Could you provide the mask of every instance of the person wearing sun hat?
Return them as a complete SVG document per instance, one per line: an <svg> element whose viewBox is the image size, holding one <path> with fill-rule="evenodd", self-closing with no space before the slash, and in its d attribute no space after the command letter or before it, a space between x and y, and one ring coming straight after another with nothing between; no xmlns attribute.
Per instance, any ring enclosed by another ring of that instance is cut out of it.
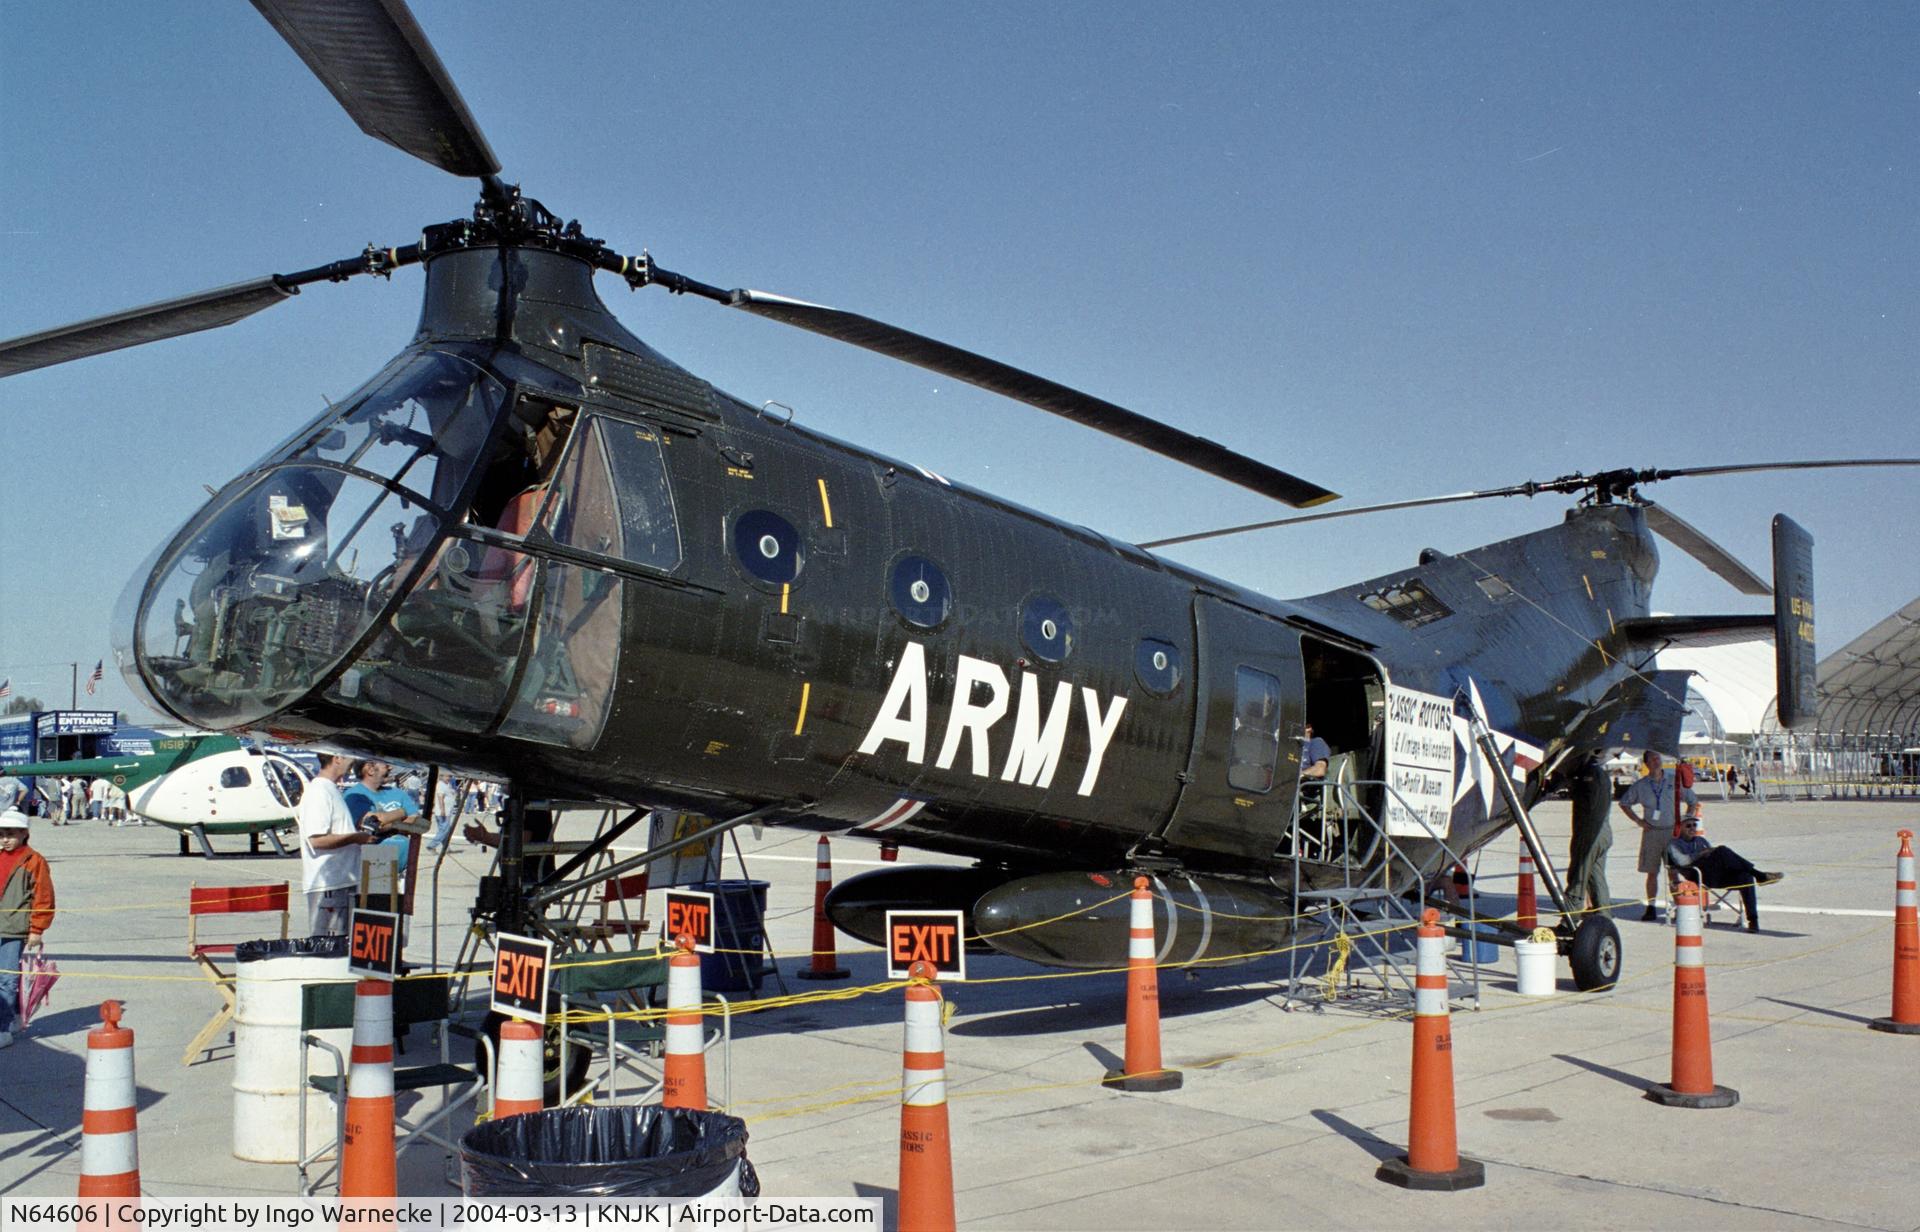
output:
<svg viewBox="0 0 1920 1232"><path fill-rule="evenodd" d="M55 901L53 881L46 858L28 844L30 819L15 807L0 812L0 1049L11 1045L24 950L42 947L42 936L54 919Z"/></svg>

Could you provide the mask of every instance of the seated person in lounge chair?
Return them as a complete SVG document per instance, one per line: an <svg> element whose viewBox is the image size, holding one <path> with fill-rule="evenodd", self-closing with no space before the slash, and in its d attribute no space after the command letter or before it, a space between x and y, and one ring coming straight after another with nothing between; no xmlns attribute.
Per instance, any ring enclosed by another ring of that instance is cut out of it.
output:
<svg viewBox="0 0 1920 1232"><path fill-rule="evenodd" d="M1696 880L1705 886L1717 889L1737 889L1741 896L1748 932L1758 932L1756 886L1774 884L1783 879L1784 873L1761 871L1730 848L1713 845L1699 834L1699 818L1691 817L1682 820L1680 836L1669 842L1666 851L1667 862L1679 879Z"/></svg>

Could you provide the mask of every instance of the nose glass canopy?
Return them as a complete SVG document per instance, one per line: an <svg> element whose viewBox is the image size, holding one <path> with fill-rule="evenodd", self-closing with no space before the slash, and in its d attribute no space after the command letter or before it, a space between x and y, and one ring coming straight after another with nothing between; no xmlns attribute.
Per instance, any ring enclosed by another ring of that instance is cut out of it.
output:
<svg viewBox="0 0 1920 1232"><path fill-rule="evenodd" d="M154 698L178 716L202 727L229 728L253 723L297 700L327 675L397 596L397 584L431 546L454 504L505 397L501 384L466 361L441 353L403 356L353 398L294 439L281 453L286 460L234 485L197 518L153 572L133 626L138 673Z"/></svg>

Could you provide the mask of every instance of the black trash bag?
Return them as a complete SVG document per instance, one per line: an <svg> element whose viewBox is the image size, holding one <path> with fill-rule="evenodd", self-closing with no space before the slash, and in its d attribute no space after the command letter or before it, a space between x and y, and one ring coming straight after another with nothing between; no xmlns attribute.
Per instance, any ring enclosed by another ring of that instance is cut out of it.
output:
<svg viewBox="0 0 1920 1232"><path fill-rule="evenodd" d="M321 958L337 958L347 956L349 939L344 935L321 935L305 938L253 940L239 943L234 950L235 962L246 962L286 957Z"/></svg>
<svg viewBox="0 0 1920 1232"><path fill-rule="evenodd" d="M673 1197L705 1195L722 1183L737 1164L742 1165L742 1192L757 1197L758 1183L744 1157L748 1134L744 1120L724 1114L652 1105L552 1108L484 1123L467 1132L460 1141L464 1194L471 1196Z"/></svg>

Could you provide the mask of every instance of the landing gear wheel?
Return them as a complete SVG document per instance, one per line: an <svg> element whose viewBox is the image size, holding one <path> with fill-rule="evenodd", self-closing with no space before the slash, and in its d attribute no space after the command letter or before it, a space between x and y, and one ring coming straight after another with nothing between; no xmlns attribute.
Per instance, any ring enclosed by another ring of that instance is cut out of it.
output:
<svg viewBox="0 0 1920 1232"><path fill-rule="evenodd" d="M1569 962L1576 987L1579 991L1591 991L1610 988L1618 983L1622 960L1621 942L1617 929L1611 920L1600 914L1585 918L1574 933L1569 953Z"/></svg>
<svg viewBox="0 0 1920 1232"><path fill-rule="evenodd" d="M561 1106L561 1086L559 1068L559 1028L551 1023L546 1026L542 1041L543 1106L551 1108ZM586 1087L591 1055L585 1046L574 1046L569 1048L566 1091L577 1092ZM489 1013L482 1024L482 1030L493 1042L495 1056L499 1054L501 1026L508 1020L500 1013ZM474 1066L484 1080L489 1078L486 1052L476 1042L474 1050Z"/></svg>

